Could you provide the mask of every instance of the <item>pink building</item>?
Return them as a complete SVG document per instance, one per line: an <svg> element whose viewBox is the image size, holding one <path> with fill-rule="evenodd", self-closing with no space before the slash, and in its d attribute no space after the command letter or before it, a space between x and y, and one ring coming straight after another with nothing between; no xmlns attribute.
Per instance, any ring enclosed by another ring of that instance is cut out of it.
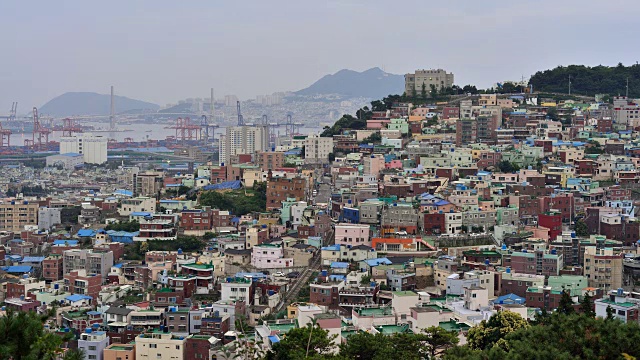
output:
<svg viewBox="0 0 640 360"><path fill-rule="evenodd" d="M367 129L381 129L386 128L386 125L390 123L390 119L374 119L370 120L367 120Z"/></svg>
<svg viewBox="0 0 640 360"><path fill-rule="evenodd" d="M388 169L402 169L403 167L402 161L395 159L397 160L393 160L388 163L385 164L385 168Z"/></svg>
<svg viewBox="0 0 640 360"><path fill-rule="evenodd" d="M258 268L264 269L275 268L284 268L293 266L293 258L284 258L284 252L283 247L270 244L261 244L253 247L251 262L252 265Z"/></svg>
<svg viewBox="0 0 640 360"><path fill-rule="evenodd" d="M385 161L383 155L371 155L363 158L363 175L373 175L378 176L381 170L385 169Z"/></svg>
<svg viewBox="0 0 640 360"><path fill-rule="evenodd" d="M364 245L371 246L371 242L370 231L369 225L361 224L350 224L342 223L335 226L335 244L350 246Z"/></svg>
<svg viewBox="0 0 640 360"><path fill-rule="evenodd" d="M492 182L509 183L518 183L519 181L519 174L517 173L493 173L492 176Z"/></svg>

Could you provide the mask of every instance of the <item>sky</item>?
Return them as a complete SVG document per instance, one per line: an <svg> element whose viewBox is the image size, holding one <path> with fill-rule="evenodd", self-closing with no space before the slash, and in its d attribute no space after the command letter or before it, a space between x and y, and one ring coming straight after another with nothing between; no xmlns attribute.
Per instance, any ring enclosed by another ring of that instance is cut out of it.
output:
<svg viewBox="0 0 640 360"><path fill-rule="evenodd" d="M418 69L442 68L455 74L455 84L488 87L498 81L526 79L537 71L570 64L602 65L631 64L640 60L640 50L636 45L640 29L637 23L640 0L489 1L463 0L434 2L430 1L326 0L321 1L291 0L198 1L132 0L89 1L83 0L0 1L0 115L7 114L13 101L19 101L19 114L63 93L73 91L109 92L109 86L114 84L117 94L163 105L191 97L209 97L209 88L214 87L217 99L231 93L245 99L278 91L294 91L306 87L324 75L346 68L361 71L378 66L391 73L402 74Z"/></svg>

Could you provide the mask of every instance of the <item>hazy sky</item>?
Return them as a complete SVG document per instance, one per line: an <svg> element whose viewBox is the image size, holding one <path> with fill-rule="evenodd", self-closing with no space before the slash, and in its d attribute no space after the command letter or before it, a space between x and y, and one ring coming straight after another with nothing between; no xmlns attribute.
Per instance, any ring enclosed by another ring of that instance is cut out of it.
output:
<svg viewBox="0 0 640 360"><path fill-rule="evenodd" d="M363 70L379 65L389 72L401 74L420 68L442 68L454 72L457 85L472 83L484 87L499 81L528 77L537 70L574 63L615 65L619 62L630 64L640 60L638 47L640 0L512 1L387 1L365 0L339 1L264 1L186 1L132 0L74 1L68 0L18 1L0 0L0 114L8 113L13 101L19 101L21 113L67 91L89 91L108 93L110 84L115 85L117 94L157 103L161 105L189 97L207 97L211 86L216 89L216 95L235 94L242 99L276 91L296 90L305 87L322 76L344 68Z"/></svg>

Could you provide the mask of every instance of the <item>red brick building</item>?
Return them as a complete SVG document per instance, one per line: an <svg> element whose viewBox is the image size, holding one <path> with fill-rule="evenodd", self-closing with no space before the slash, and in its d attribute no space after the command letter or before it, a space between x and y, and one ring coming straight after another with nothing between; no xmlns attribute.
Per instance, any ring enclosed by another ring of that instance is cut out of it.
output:
<svg viewBox="0 0 640 360"><path fill-rule="evenodd" d="M440 234L445 233L445 214L441 213L424 213L423 216L423 230L424 234L431 235L436 235Z"/></svg>
<svg viewBox="0 0 640 360"><path fill-rule="evenodd" d="M549 229L549 236L551 240L557 239L555 238L562 233L562 217L560 213L554 212L548 212L546 213L538 214L538 225Z"/></svg>
<svg viewBox="0 0 640 360"><path fill-rule="evenodd" d="M290 198L294 198L298 201L302 201L306 199L306 195L307 185L306 178L299 177L295 178L275 178L271 177L271 173L269 171L269 178L267 184L267 199L266 210L280 209L282 205L282 202Z"/></svg>
<svg viewBox="0 0 640 360"><path fill-rule="evenodd" d="M444 120L452 118L456 119L460 117L460 111L459 107L444 107L442 112L442 116Z"/></svg>
<svg viewBox="0 0 640 360"><path fill-rule="evenodd" d="M271 170L283 167L285 162L284 161L284 152L274 152L264 151L262 152L256 152L256 158L255 163L264 171Z"/></svg>
<svg viewBox="0 0 640 360"><path fill-rule="evenodd" d="M181 213L180 227L185 230L193 231L198 230L206 231L211 230L213 221L213 215L212 210L208 207L204 207L203 209L183 210Z"/></svg>
<svg viewBox="0 0 640 360"><path fill-rule="evenodd" d="M85 270L73 270L64 276L64 290L73 294L79 294L91 296L95 302L100 292L102 283L101 276L98 274L87 275Z"/></svg>
<svg viewBox="0 0 640 360"><path fill-rule="evenodd" d="M42 275L46 282L51 282L61 280L63 277L63 257L59 254L52 254L43 260L43 265Z"/></svg>
<svg viewBox="0 0 640 360"><path fill-rule="evenodd" d="M211 343L209 341L210 336L202 335L193 335L186 338L184 354L185 355L184 359L209 359L209 351L211 347Z"/></svg>

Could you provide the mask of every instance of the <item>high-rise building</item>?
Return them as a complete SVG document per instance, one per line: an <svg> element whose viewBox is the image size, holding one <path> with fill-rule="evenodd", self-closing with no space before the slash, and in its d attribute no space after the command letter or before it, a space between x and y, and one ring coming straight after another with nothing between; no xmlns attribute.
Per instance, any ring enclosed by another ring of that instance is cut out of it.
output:
<svg viewBox="0 0 640 360"><path fill-rule="evenodd" d="M415 73L411 73L405 74L405 93L408 95L416 95L421 93L423 85L427 94L431 91L431 85L435 86L436 90L441 90L439 89L453 86L454 82L454 77L453 73L448 73L442 69L431 69L429 70L416 70Z"/></svg>
<svg viewBox="0 0 640 360"><path fill-rule="evenodd" d="M18 234L20 231L24 230L26 225L38 226L38 215L39 203L31 203L28 201L15 200L17 201L4 202L0 202L0 230L11 231Z"/></svg>
<svg viewBox="0 0 640 360"><path fill-rule="evenodd" d="M220 138L220 152L219 159L220 163L228 163L233 156L241 154L247 154L252 155L257 151L264 151L268 149L269 140L267 127L259 126L234 126L226 128L226 134Z"/></svg>
<svg viewBox="0 0 640 360"><path fill-rule="evenodd" d="M304 148L305 150L305 163L311 164L328 163L329 161L329 154L333 152L333 137L320 137L316 135L309 135L305 140Z"/></svg>
<svg viewBox="0 0 640 360"><path fill-rule="evenodd" d="M595 246L586 246L584 253L584 276L587 277L589 286L599 288L606 290L614 290L623 286L623 254L614 250L613 248L602 248Z"/></svg>
<svg viewBox="0 0 640 360"><path fill-rule="evenodd" d="M63 256L63 271L65 275L74 270L86 270L86 274L94 274L101 275L101 278L104 280L109 272L114 263L113 251L97 251L85 249L73 249L64 251Z"/></svg>
<svg viewBox="0 0 640 360"><path fill-rule="evenodd" d="M94 136L90 134L81 134L68 137L62 137L60 140L60 154L76 153L83 155L85 163L94 164L104 164L107 160L107 138L100 136Z"/></svg>

